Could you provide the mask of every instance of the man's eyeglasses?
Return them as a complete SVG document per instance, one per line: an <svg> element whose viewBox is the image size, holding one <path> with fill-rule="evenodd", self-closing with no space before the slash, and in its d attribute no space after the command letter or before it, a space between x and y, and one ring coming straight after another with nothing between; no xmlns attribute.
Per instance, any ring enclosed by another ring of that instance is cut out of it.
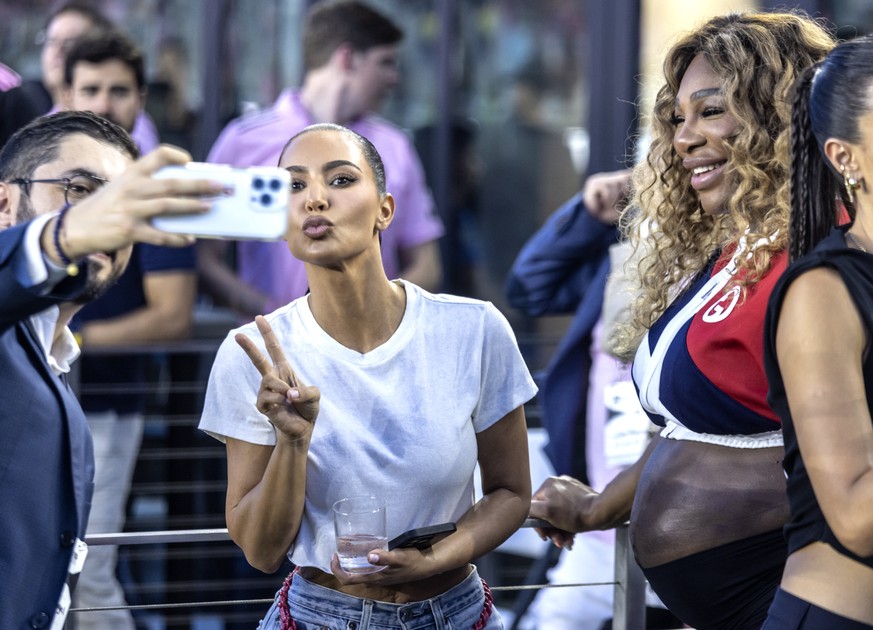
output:
<svg viewBox="0 0 873 630"><path fill-rule="evenodd" d="M25 194L29 196L29 185L39 183L55 184L64 188L65 202L71 206L85 199L105 184L110 180L91 174L81 174L70 178L38 179L13 179L10 183L17 184L23 186Z"/></svg>

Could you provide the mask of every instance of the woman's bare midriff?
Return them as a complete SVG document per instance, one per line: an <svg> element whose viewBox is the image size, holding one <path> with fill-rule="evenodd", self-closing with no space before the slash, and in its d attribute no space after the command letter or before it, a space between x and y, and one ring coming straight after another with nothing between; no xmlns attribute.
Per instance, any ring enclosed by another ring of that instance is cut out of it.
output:
<svg viewBox="0 0 873 630"><path fill-rule="evenodd" d="M411 583L387 585L376 585L364 584L342 585L333 574L329 574L314 567L302 567L299 572L301 576L312 583L356 597L397 604L402 604L429 599L438 596L460 583L470 575L472 567L469 565Z"/></svg>
<svg viewBox="0 0 873 630"><path fill-rule="evenodd" d="M652 452L642 472L637 488L630 521L630 535L637 561L644 568L656 566L729 543L781 528L789 518L785 478L782 467L783 448L741 449L684 440L662 439Z"/></svg>
<svg viewBox="0 0 873 630"><path fill-rule="evenodd" d="M853 559L838 552L827 543L815 542L792 553L787 561L781 586L785 591L815 605L837 614L873 626L873 569Z"/></svg>

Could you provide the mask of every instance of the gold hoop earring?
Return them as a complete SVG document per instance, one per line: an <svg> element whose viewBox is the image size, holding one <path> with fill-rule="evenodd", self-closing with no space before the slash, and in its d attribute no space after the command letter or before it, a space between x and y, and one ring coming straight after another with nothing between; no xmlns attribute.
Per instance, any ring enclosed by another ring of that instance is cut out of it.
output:
<svg viewBox="0 0 873 630"><path fill-rule="evenodd" d="M854 204L855 200L855 192L859 187L859 183L857 179L848 172L845 165L841 163L840 170L843 177L845 189L850 203Z"/></svg>

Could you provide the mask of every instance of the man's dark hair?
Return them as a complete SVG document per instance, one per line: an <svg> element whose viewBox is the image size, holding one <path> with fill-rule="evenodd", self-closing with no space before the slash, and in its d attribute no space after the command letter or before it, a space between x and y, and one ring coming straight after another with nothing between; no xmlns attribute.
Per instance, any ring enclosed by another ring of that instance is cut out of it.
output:
<svg viewBox="0 0 873 630"><path fill-rule="evenodd" d="M315 4L307 16L303 28L303 54L304 72L325 66L331 56L342 44L349 44L356 52L365 52L376 46L389 46L399 43L403 37L403 32L389 19L372 8L356 0L329 0Z"/></svg>
<svg viewBox="0 0 873 630"><path fill-rule="evenodd" d="M72 85L75 67L76 63L83 62L98 64L113 60L119 60L131 69L135 76L138 88L142 90L146 86L143 54L134 42L122 32L116 29L95 28L90 30L73 44L66 56L64 67L64 81L67 86Z"/></svg>
<svg viewBox="0 0 873 630"><path fill-rule="evenodd" d="M60 6L48 16L43 29L47 30L52 21L60 15L67 13L76 13L80 15L91 22L93 27L102 28L109 28L113 27L113 23L101 12L88 2L66 2Z"/></svg>
<svg viewBox="0 0 873 630"><path fill-rule="evenodd" d="M109 145L133 159L139 158L139 150L127 132L119 126L90 112L80 111L65 111L38 118L19 130L9 139L0 152L0 181L7 182L17 178L28 179L39 166L57 159L61 143L69 136L76 134L83 134L98 141Z"/></svg>

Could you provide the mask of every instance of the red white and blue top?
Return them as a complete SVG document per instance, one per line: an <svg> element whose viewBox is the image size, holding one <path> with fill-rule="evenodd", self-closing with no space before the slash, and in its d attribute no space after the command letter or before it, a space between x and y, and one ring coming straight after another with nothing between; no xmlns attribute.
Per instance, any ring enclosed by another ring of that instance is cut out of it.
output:
<svg viewBox="0 0 873 630"><path fill-rule="evenodd" d="M740 252L730 257L730 251L715 257L706 268L667 309L647 333L636 354L633 366L633 376L643 407L656 424L665 427L661 435L668 438L693 440L743 448L759 448L781 445L781 421L767 403L768 386L763 364L764 324L768 300L774 286L786 267L787 254L781 253L773 258L770 268L759 281L748 287L744 297L740 287L730 282L736 272L736 259L744 250L740 247Z"/></svg>

